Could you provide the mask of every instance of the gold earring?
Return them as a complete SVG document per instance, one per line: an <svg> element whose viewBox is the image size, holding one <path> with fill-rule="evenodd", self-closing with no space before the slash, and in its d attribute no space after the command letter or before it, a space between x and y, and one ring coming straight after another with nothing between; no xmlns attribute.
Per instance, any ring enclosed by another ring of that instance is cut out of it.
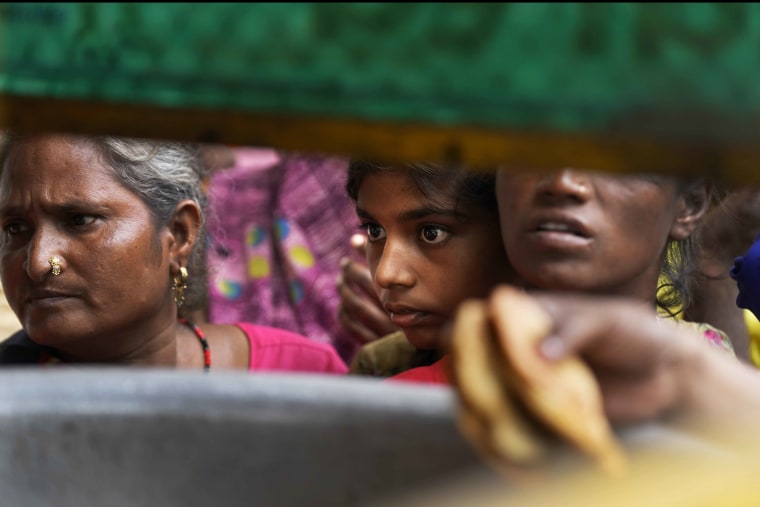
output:
<svg viewBox="0 0 760 507"><path fill-rule="evenodd" d="M179 274L175 274L173 277L172 289L174 297L174 300L178 308L181 308L183 304L185 299L184 292L187 287L188 273L187 269L184 267L180 267Z"/></svg>
<svg viewBox="0 0 760 507"><path fill-rule="evenodd" d="M51 256L48 261L51 267L51 273L55 276L57 276L61 274L61 270L60 259L56 256Z"/></svg>

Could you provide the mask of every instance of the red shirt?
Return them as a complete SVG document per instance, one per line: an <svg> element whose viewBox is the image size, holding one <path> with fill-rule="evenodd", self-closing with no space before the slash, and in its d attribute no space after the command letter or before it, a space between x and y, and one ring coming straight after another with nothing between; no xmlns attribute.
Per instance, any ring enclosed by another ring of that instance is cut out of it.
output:
<svg viewBox="0 0 760 507"><path fill-rule="evenodd" d="M387 380L394 381L411 382L433 384L442 384L446 385L450 384L448 373L449 365L448 356L445 356L431 365L413 368L388 378Z"/></svg>

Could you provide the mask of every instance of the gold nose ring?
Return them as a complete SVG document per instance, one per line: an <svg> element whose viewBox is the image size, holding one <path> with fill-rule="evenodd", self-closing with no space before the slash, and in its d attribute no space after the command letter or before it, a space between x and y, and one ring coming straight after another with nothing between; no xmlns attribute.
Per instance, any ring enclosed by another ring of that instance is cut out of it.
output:
<svg viewBox="0 0 760 507"><path fill-rule="evenodd" d="M60 259L56 256L52 256L48 261L51 266L51 271L54 276L57 276L61 274L61 272Z"/></svg>

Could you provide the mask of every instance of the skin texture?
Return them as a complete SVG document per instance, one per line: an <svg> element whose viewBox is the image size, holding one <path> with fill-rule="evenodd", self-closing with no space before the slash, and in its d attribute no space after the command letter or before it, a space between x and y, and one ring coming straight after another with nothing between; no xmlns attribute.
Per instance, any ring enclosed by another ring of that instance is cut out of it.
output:
<svg viewBox="0 0 760 507"><path fill-rule="evenodd" d="M501 170L497 178L497 191L501 220L501 229L505 247L515 269L525 281L527 287L551 290L571 290L610 295L624 295L653 302L658 278L669 239L684 239L692 232L705 210L707 191L692 202L678 194L675 182L663 177L610 175L565 169L548 175L511 173ZM570 230L547 230L553 224Z"/></svg>
<svg viewBox="0 0 760 507"><path fill-rule="evenodd" d="M395 171L370 174L364 178L357 198L357 213L368 233L367 260L378 298L396 326L402 328L411 344L423 350L440 347L439 329L454 312L459 302L468 297L483 297L494 284L507 279L508 264L502 247L497 217L478 209L466 209L461 204L455 212L454 205L448 202L450 196L441 196L434 201L422 195L407 174Z"/></svg>
<svg viewBox="0 0 760 507"><path fill-rule="evenodd" d="M550 361L573 355L581 356L593 370L602 390L606 413L612 422L620 425L658 419L667 421L689 431L693 431L728 442L753 436L760 409L760 377L755 370L725 354L717 354L694 329L681 327L669 320L654 318L648 306L631 300L575 296L566 296L536 293L537 300L554 319L554 328L540 346L540 353ZM498 310L500 293L496 290L492 299L493 318L506 318L506 308ZM739 433L734 435L731 430L733 424L738 425ZM637 322L637 327L627 326L624 322ZM740 432L752 427L752 433Z"/></svg>
<svg viewBox="0 0 760 507"><path fill-rule="evenodd" d="M84 138L57 136L42 136L25 140L11 149L0 177L0 221L3 230L0 245L0 260L2 283L10 305L30 338L37 343L56 349L65 361L198 367L202 365L201 347L190 330L177 324L177 311L171 293L171 275L187 264L193 243L197 240L200 215L199 207L190 200L179 202L169 223L157 226L147 207L137 195L122 185L104 164L94 145ZM229 326L205 327L218 365L246 367L231 354L240 351L247 365L242 334ZM61 274L53 277L49 260L52 255L60 258Z"/></svg>
<svg viewBox="0 0 760 507"><path fill-rule="evenodd" d="M760 413L760 377L754 369L724 354L718 354L691 328L679 326L670 320L657 318L646 303L626 298L609 298L586 295L533 292L530 296L547 312L551 320L551 329L537 346L540 357L551 363L574 357L581 358L590 369L601 390L604 413L613 425L620 426L656 420L726 445L736 445L739 450L756 435L756 421ZM509 290L500 287L494 290L487 304L491 329L498 329L519 319L520 315L511 304ZM494 364L505 360L511 349L507 346L497 350L502 356ZM497 424L497 419L486 423ZM484 444L496 446L496 442Z"/></svg>

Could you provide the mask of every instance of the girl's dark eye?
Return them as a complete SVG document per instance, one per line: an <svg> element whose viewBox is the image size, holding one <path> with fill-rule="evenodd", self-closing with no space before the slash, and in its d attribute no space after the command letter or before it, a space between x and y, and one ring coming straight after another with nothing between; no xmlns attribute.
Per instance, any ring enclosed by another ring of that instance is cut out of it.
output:
<svg viewBox="0 0 760 507"><path fill-rule="evenodd" d="M366 227L367 235L370 242L379 241L385 237L385 232L383 228L377 224L367 224Z"/></svg>
<svg viewBox="0 0 760 507"><path fill-rule="evenodd" d="M446 240L450 235L449 231L439 226L423 226L420 231L420 239L424 242L430 244L439 244Z"/></svg>

